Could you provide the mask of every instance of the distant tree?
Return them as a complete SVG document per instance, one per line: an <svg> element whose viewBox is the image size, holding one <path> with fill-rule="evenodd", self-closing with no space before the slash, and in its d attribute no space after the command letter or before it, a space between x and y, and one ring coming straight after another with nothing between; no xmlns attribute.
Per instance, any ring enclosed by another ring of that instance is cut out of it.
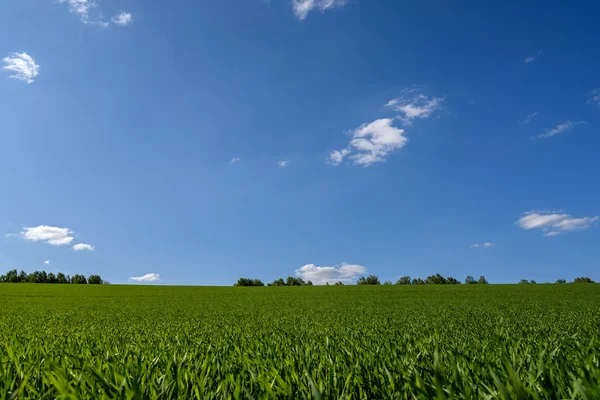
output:
<svg viewBox="0 0 600 400"><path fill-rule="evenodd" d="M112 283L110 281L104 280L103 283L105 285L109 285Z"/></svg>
<svg viewBox="0 0 600 400"><path fill-rule="evenodd" d="M28 280L28 275L25 271L21 270L18 276L18 278L17 282L22 283L26 283Z"/></svg>
<svg viewBox="0 0 600 400"><path fill-rule="evenodd" d="M70 282L69 281L65 275L63 273L59 272L56 277L56 279L57 283L61 284L65 284Z"/></svg>
<svg viewBox="0 0 600 400"><path fill-rule="evenodd" d="M89 285L90 284L102 284L103 282L102 277L101 279L100 275L93 274L89 276L87 281Z"/></svg>
<svg viewBox="0 0 600 400"><path fill-rule="evenodd" d="M425 284L446 284L446 278L445 278L441 275L438 272L438 274L427 277L425 281Z"/></svg>
<svg viewBox="0 0 600 400"><path fill-rule="evenodd" d="M272 282L269 286L285 286L285 281L281 278L278 279Z"/></svg>
<svg viewBox="0 0 600 400"><path fill-rule="evenodd" d="M6 275L0 275L0 283L6 283Z"/></svg>
<svg viewBox="0 0 600 400"><path fill-rule="evenodd" d="M530 280L530 284L536 284L538 283L534 280Z"/></svg>
<svg viewBox="0 0 600 400"><path fill-rule="evenodd" d="M409 285L411 284L411 280L410 276L401 276L396 283L396 285Z"/></svg>
<svg viewBox="0 0 600 400"><path fill-rule="evenodd" d="M87 284L87 279L82 275L77 274L72 277L71 278L71 283L76 284Z"/></svg>
<svg viewBox="0 0 600 400"><path fill-rule="evenodd" d="M578 277L574 279L573 283L596 283L591 278L587 277Z"/></svg>
<svg viewBox="0 0 600 400"><path fill-rule="evenodd" d="M337 282L333 285L340 286L344 285L344 283L340 281Z"/></svg>
<svg viewBox="0 0 600 400"><path fill-rule="evenodd" d="M313 286L313 282L310 280L308 280L306 284L309 286Z"/></svg>
<svg viewBox="0 0 600 400"><path fill-rule="evenodd" d="M19 276L16 269L14 269L10 271L5 275L4 282L9 283L18 283L19 281Z"/></svg>
<svg viewBox="0 0 600 400"><path fill-rule="evenodd" d="M486 280L485 276L480 276L479 280L478 278L477 284L488 284L490 283Z"/></svg>
<svg viewBox="0 0 600 400"><path fill-rule="evenodd" d="M465 280L465 284L476 284L477 282L473 276L467 276Z"/></svg>
<svg viewBox="0 0 600 400"><path fill-rule="evenodd" d="M361 276L357 282L358 285L380 285L380 282L378 277L374 275L370 275L366 278L362 277Z"/></svg>
<svg viewBox="0 0 600 400"><path fill-rule="evenodd" d="M47 278L47 283L53 283L51 284L57 283L57 279L55 275L52 273L48 273Z"/></svg>
<svg viewBox="0 0 600 400"><path fill-rule="evenodd" d="M303 279L295 277L289 276L286 280L285 285L288 286L302 286L306 285L305 281Z"/></svg>
<svg viewBox="0 0 600 400"><path fill-rule="evenodd" d="M386 281L382 284L385 285L392 285L393 284L392 281L388 281L390 280Z"/></svg>
<svg viewBox="0 0 600 400"><path fill-rule="evenodd" d="M520 279L522 280L518 283L521 284L529 284L530 282L526 279Z"/></svg>
<svg viewBox="0 0 600 400"><path fill-rule="evenodd" d="M412 281L412 285L421 285L425 284L425 280L424 282L421 278L414 278Z"/></svg>
<svg viewBox="0 0 600 400"><path fill-rule="evenodd" d="M554 283L558 284L562 284L566 283L566 280L564 279L559 279Z"/></svg>
<svg viewBox="0 0 600 400"><path fill-rule="evenodd" d="M233 284L235 285L233 286L251 286L251 279L245 278L239 278L237 282Z"/></svg>
<svg viewBox="0 0 600 400"><path fill-rule="evenodd" d="M452 277L448 277L446 280L446 284L461 284L461 282L456 279Z"/></svg>

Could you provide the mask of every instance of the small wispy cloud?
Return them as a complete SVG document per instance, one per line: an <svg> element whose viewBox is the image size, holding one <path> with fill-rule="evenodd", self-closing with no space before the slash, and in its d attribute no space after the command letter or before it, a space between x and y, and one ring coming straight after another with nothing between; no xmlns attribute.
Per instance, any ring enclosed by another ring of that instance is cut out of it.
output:
<svg viewBox="0 0 600 400"><path fill-rule="evenodd" d="M348 0L292 0L292 6L295 14L300 20L304 20L308 15L311 11L316 10L323 12L329 9L345 6Z"/></svg>
<svg viewBox="0 0 600 400"><path fill-rule="evenodd" d="M590 98L588 99L587 103L590 103L598 105L599 108L600 106L600 88L595 88L597 89L592 90L590 94Z"/></svg>
<svg viewBox="0 0 600 400"><path fill-rule="evenodd" d="M229 163L232 164L239 163L241 161L240 158L236 157L233 157L230 161Z"/></svg>
<svg viewBox="0 0 600 400"><path fill-rule="evenodd" d="M584 230L592 227L594 223L600 220L599 216L577 218L573 218L571 215L554 211L539 210L525 213L516 223L524 230L541 229L545 236L556 236L563 232L569 232L579 230Z"/></svg>
<svg viewBox="0 0 600 400"><path fill-rule="evenodd" d="M19 53L15 52L16 53L11 53L6 57L2 58L5 65L2 69L14 73L9 77L26 82L30 84L34 82L34 78L39 75L39 67L31 56L24 52Z"/></svg>
<svg viewBox="0 0 600 400"><path fill-rule="evenodd" d="M390 100L385 106L394 110L400 114L396 117L401 120L406 125L410 125L414 119L425 119L431 117L442 105L443 101L443 97L435 97L431 98L423 94L418 94L411 96L404 96ZM407 92L410 93L414 91L412 90Z"/></svg>
<svg viewBox="0 0 600 400"><path fill-rule="evenodd" d="M334 283L340 281L346 283L350 283L356 280L360 276L366 274L367 268L363 266L343 263L339 266L317 266L314 264L307 264L295 271L296 275L306 281L311 281L316 285L323 285L327 283Z"/></svg>
<svg viewBox="0 0 600 400"><path fill-rule="evenodd" d="M489 248L494 246L494 244L490 242L485 242L481 244L473 244L469 246L472 248Z"/></svg>
<svg viewBox="0 0 600 400"><path fill-rule="evenodd" d="M519 124L528 124L532 122L534 118L538 115L538 112L533 112L525 117L522 121L519 121Z"/></svg>
<svg viewBox="0 0 600 400"><path fill-rule="evenodd" d="M95 247L89 244L81 243L77 243L79 244L75 244L72 248L72 250L77 251L94 251L95 249Z"/></svg>
<svg viewBox="0 0 600 400"><path fill-rule="evenodd" d="M414 119L426 119L432 116L442 107L443 97L429 97L420 93L418 87L413 87L402 91L402 95L387 102L384 107L397 112L396 118L383 118L364 124L352 131L348 132L352 137L348 145L343 149L330 152L328 158L328 163L337 166L347 157L355 164L366 167L379 162L384 162L390 154L407 145L408 139L404 136L405 130L395 126L395 121L400 120L405 125L411 125Z"/></svg>
<svg viewBox="0 0 600 400"><path fill-rule="evenodd" d="M121 11L120 13L112 17L111 20L114 23L121 26L125 26L129 25L134 22L133 21L133 17L131 13L126 13L128 12Z"/></svg>
<svg viewBox="0 0 600 400"><path fill-rule="evenodd" d="M333 151L329 154L328 161L331 164L336 166L340 164L343 160L346 155L350 153L350 149L344 149L340 150L337 150Z"/></svg>
<svg viewBox="0 0 600 400"><path fill-rule="evenodd" d="M566 121L565 123L559 124L555 127L547 130L543 133L535 136L534 139L546 138L554 136L571 130L578 125L583 124L585 121Z"/></svg>
<svg viewBox="0 0 600 400"><path fill-rule="evenodd" d="M287 161L281 160L283 161L279 161L278 164L280 168L285 168L289 165L289 161Z"/></svg>
<svg viewBox="0 0 600 400"><path fill-rule="evenodd" d="M51 264L51 260L45 260L44 263L46 265L50 265Z"/></svg>
<svg viewBox="0 0 600 400"><path fill-rule="evenodd" d="M524 63L527 64L532 62L536 60L535 59L534 55L526 57ZM539 56L543 55L543 49L539 49L536 53L537 56Z"/></svg>
<svg viewBox="0 0 600 400"><path fill-rule="evenodd" d="M102 20L103 16L97 5L94 1L86 0L58 0L59 3L67 3L69 7L70 12L78 16L82 23L92 25L96 25L102 27L106 27L110 24Z"/></svg>
<svg viewBox="0 0 600 400"><path fill-rule="evenodd" d="M160 274L154 273L149 273L143 276L133 277L128 278L133 281L140 282L153 282L160 281Z"/></svg>
<svg viewBox="0 0 600 400"><path fill-rule="evenodd" d="M404 130L393 126L393 119L387 118L385 119L379 119L370 123L362 125L350 133L353 136L347 148L339 151L335 151L330 154L329 159L331 164L337 165L342 161L344 157L352 153L349 157L355 164L367 167L375 163L385 161L387 156L394 151L403 147L409 141L404 135Z"/></svg>

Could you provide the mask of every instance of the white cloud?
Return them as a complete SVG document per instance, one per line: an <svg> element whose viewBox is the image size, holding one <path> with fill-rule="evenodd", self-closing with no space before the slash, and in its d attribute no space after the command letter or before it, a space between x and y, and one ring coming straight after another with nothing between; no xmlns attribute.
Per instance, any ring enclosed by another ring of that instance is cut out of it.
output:
<svg viewBox="0 0 600 400"><path fill-rule="evenodd" d="M31 227L25 227L20 234L20 236L29 241L41 241L58 246L70 244L74 238L71 236L74 232L68 228L64 228L41 225L43 226Z"/></svg>
<svg viewBox="0 0 600 400"><path fill-rule="evenodd" d="M331 152L328 159L329 159L329 163L336 166L340 164L345 156L350 153L350 150L346 149L344 149L340 151L335 151Z"/></svg>
<svg viewBox="0 0 600 400"><path fill-rule="evenodd" d="M45 259L44 264L47 265L51 264L51 260L46 260Z"/></svg>
<svg viewBox="0 0 600 400"><path fill-rule="evenodd" d="M71 248L75 251L94 251L95 249L95 247L89 244L81 243L77 243L79 244L76 244Z"/></svg>
<svg viewBox="0 0 600 400"><path fill-rule="evenodd" d="M283 161L283 160L278 162L279 167L284 168L285 168L289 165L289 161Z"/></svg>
<svg viewBox="0 0 600 400"><path fill-rule="evenodd" d="M544 236L546 236L550 237L559 235L561 233L558 231L551 231L544 233Z"/></svg>
<svg viewBox="0 0 600 400"><path fill-rule="evenodd" d="M292 0L292 6L295 14L300 20L304 20L310 12L316 9L320 10L322 12L332 8L344 6L347 2L347 0Z"/></svg>
<svg viewBox="0 0 600 400"><path fill-rule="evenodd" d="M535 59L535 57L533 56L527 56L524 62L526 64L533 62ZM539 56L543 55L543 49L540 49L535 53Z"/></svg>
<svg viewBox="0 0 600 400"><path fill-rule="evenodd" d="M404 130L393 126L393 119L388 118L386 119L379 119L368 124L364 124L355 130L351 132L352 138L347 148L340 151L335 151L330 154L329 159L332 164L337 165L343 160L344 156L354 152L350 157L355 164L367 167L377 162L385 161L387 156L394 151L403 147L409 141L404 135Z"/></svg>
<svg viewBox="0 0 600 400"><path fill-rule="evenodd" d="M538 112L534 112L526 116L524 120L519 122L519 124L527 124L531 122L538 114Z"/></svg>
<svg viewBox="0 0 600 400"><path fill-rule="evenodd" d="M353 131L348 132L352 137L349 144L343 149L330 152L328 162L333 165L338 165L347 157L353 160L354 164L367 167L375 163L385 161L388 155L406 145L409 139L404 136L405 130L394 126L394 118L383 118L362 125ZM416 86L402 91L403 96L390 100L384 106L393 110L399 114L395 117L407 125L411 125L414 119L425 119L431 117L441 106L443 102L443 97L430 98L422 94L415 94L418 90Z"/></svg>
<svg viewBox="0 0 600 400"><path fill-rule="evenodd" d="M540 229L544 232L544 236L556 236L563 232L568 232L578 230L584 230L592 227L594 223L600 220L600 217L596 216L592 217L574 218L567 214L550 211L531 211L524 214L516 223L524 230L536 229Z"/></svg>
<svg viewBox="0 0 600 400"><path fill-rule="evenodd" d="M129 25L133 22L133 18L131 13L127 13L123 11L122 10L119 14L112 17L111 21L116 24L118 25L125 26Z"/></svg>
<svg viewBox="0 0 600 400"><path fill-rule="evenodd" d="M34 82L34 78L39 75L39 67L31 56L24 52L19 53L10 53L7 57L3 58L3 62L6 64L2 69L14 73L14 74L9 77L26 82L30 84Z"/></svg>
<svg viewBox="0 0 600 400"><path fill-rule="evenodd" d="M390 108L399 113L397 118L403 121L406 125L410 125L414 119L424 119L428 118L440 108L443 102L443 98L439 97L430 98L422 94L420 94L408 98L404 97L395 98L386 103L385 107ZM404 92L409 93L416 91L412 89Z"/></svg>
<svg viewBox="0 0 600 400"><path fill-rule="evenodd" d="M598 105L600 108L600 88L593 89L590 95L590 98L588 99L588 103L594 103Z"/></svg>
<svg viewBox="0 0 600 400"><path fill-rule="evenodd" d="M334 283L338 281L349 283L355 280L360 276L365 274L367 270L364 266L348 264L344 263L338 267L328 266L322 267L311 264L305 265L295 271L296 275L306 281L310 280L316 285L322 285L328 283Z"/></svg>
<svg viewBox="0 0 600 400"><path fill-rule="evenodd" d="M147 274L142 276L134 277L129 278L130 280L138 282L155 282L160 280L160 274L153 273L149 273Z"/></svg>
<svg viewBox="0 0 600 400"><path fill-rule="evenodd" d="M79 16L81 22L85 24L97 25L103 27L107 27L110 23L102 21L103 16L101 12L97 9L97 5L94 1L86 0L58 0L59 3L68 3L70 12L75 14ZM89 15L93 13L93 16Z"/></svg>
<svg viewBox="0 0 600 400"><path fill-rule="evenodd" d="M241 161L240 158L236 157L233 157L230 161L229 163L231 164L238 163Z"/></svg>
<svg viewBox="0 0 600 400"><path fill-rule="evenodd" d="M485 242L481 244L473 244L469 247L474 248L489 248L494 246L494 244L490 242Z"/></svg>
<svg viewBox="0 0 600 400"><path fill-rule="evenodd" d="M545 132L534 137L535 139L542 138L546 138L554 136L571 130L576 126L585 123L582 121L567 121L564 123L560 124L553 128L545 131Z"/></svg>

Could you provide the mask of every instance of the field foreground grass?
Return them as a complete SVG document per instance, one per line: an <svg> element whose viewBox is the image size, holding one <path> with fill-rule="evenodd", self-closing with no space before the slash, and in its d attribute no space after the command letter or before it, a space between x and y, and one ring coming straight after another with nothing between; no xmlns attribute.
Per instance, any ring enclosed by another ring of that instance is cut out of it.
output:
<svg viewBox="0 0 600 400"><path fill-rule="evenodd" d="M209 399L317 399L544 398L600 399L600 285L562 285L358 286L238 288L1 284L0 289L0 398L71 399L119 398L126 399L204 398Z"/></svg>

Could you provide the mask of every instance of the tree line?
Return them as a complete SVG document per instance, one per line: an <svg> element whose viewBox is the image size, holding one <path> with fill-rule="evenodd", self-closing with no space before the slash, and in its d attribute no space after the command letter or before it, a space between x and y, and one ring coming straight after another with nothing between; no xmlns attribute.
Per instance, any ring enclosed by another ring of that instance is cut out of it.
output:
<svg viewBox="0 0 600 400"><path fill-rule="evenodd" d="M428 276L424 279L420 278L412 278L409 276L402 276L396 281L395 285L428 285L433 284L437 285L450 284L461 284L461 282L452 277L445 277L438 273L438 274ZM301 278L289 276L286 280L280 278L266 285L267 286L312 286L313 284L310 280L306 282ZM265 284L259 279L240 278L233 286L265 286ZM375 275L370 275L366 277L360 277L356 283L358 285L381 285L379 277ZM477 280L472 276L466 276L464 284L475 284L484 285L489 283L485 276L480 276ZM596 283L588 277L579 277L574 279L572 283ZM523 279L518 283L523 284L536 284L536 280L529 280ZM555 282L556 284L567 283L566 279L560 279ZM338 281L332 285L344 285L343 281ZM383 285L393 285L392 281L385 281ZM330 285L328 282L326 285Z"/></svg>
<svg viewBox="0 0 600 400"><path fill-rule="evenodd" d="M438 285L449 284L461 284L461 282L452 277L445 277L438 273L438 274L428 276L424 279L420 278L412 278L409 276L403 276L398 279L395 284L398 285L423 285L434 284ZM381 284L378 277L374 275L371 275L367 277L361 277L357 282L358 285L379 285ZM465 284L490 284L484 276L480 276L478 280L471 276L467 276L465 280ZM383 285L392 285L392 281L386 281Z"/></svg>
<svg viewBox="0 0 600 400"><path fill-rule="evenodd" d="M280 278L272 282L267 284L266 286L313 286L313 284L310 280L306 282L300 278L290 276L285 280ZM233 286L255 286L253 287L262 286L266 285L259 279L240 278Z"/></svg>
<svg viewBox="0 0 600 400"><path fill-rule="evenodd" d="M429 276L425 279L417 278L413 279L409 276L402 276L396 283L396 285L411 285L434 284L460 284L461 282L452 277L446 278L439 274ZM265 286L314 286L310 280L306 282L301 278L289 276L287 279L279 278ZM241 278L232 286L260 287L265 285L260 279ZM367 277L360 277L357 282L357 285L382 285L377 275L370 275ZM466 284L487 284L489 283L483 275L476 281L472 276L468 276L465 281ZM333 285L344 285L343 281L338 281ZM391 285L392 281L386 281L383 285Z"/></svg>
<svg viewBox="0 0 600 400"><path fill-rule="evenodd" d="M577 277L570 283L597 283L588 277ZM536 280L531 280L523 279L518 283L521 284L537 284ZM554 283L557 284L565 284L568 282L564 279L559 279Z"/></svg>
<svg viewBox="0 0 600 400"><path fill-rule="evenodd" d="M28 274L23 270L18 273L15 268L4 275L0 275L0 283L39 283L62 284L108 284L109 282L103 280L98 274L93 274L86 278L84 275L76 274L72 276L66 275L60 272L55 275L54 273L48 273L45 271L38 271Z"/></svg>

